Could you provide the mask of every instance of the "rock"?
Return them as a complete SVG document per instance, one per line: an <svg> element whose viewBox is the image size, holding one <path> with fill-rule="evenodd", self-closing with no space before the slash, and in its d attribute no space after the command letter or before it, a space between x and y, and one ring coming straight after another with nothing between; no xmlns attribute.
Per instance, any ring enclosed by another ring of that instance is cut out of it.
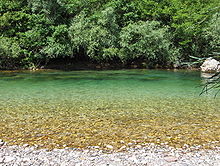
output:
<svg viewBox="0 0 220 166"><path fill-rule="evenodd" d="M131 67L135 69L139 67L136 65L131 65Z"/></svg>
<svg viewBox="0 0 220 166"><path fill-rule="evenodd" d="M211 57L209 59L208 57L200 67L202 72L215 72L220 71L220 62Z"/></svg>
<svg viewBox="0 0 220 166"><path fill-rule="evenodd" d="M99 146L94 146L91 148L95 149L99 149L101 147Z"/></svg>
<svg viewBox="0 0 220 166"><path fill-rule="evenodd" d="M201 72L201 78L206 79L204 80L209 79L215 75L215 73L207 73Z"/></svg>
<svg viewBox="0 0 220 166"><path fill-rule="evenodd" d="M120 139L120 143L123 144L126 142L122 140L121 141Z"/></svg>
<svg viewBox="0 0 220 166"><path fill-rule="evenodd" d="M125 150L127 148L125 145L123 146L118 150L120 151Z"/></svg>
<svg viewBox="0 0 220 166"><path fill-rule="evenodd" d="M4 158L2 157L0 157L0 164L4 162Z"/></svg>
<svg viewBox="0 0 220 166"><path fill-rule="evenodd" d="M7 156L6 155L4 161L5 163L10 162L16 159L15 157Z"/></svg>
<svg viewBox="0 0 220 166"><path fill-rule="evenodd" d="M111 149L113 149L113 146L111 145L106 145L106 148Z"/></svg>
<svg viewBox="0 0 220 166"><path fill-rule="evenodd" d="M84 164L78 163L76 163L75 166L82 166Z"/></svg>
<svg viewBox="0 0 220 166"><path fill-rule="evenodd" d="M195 145L193 149L184 150L180 148L166 147L165 146L153 145L150 143L146 143L147 148L143 146L140 150L137 145L132 148L121 144L122 147L126 148L126 152L114 152L113 150L117 148L107 143L106 148L110 148L110 153L106 153L107 149L103 152L99 150L95 149L68 149L59 149L50 151L46 149L36 150L31 150L27 153L26 149L30 149L30 147L16 146L8 146L0 147L0 166L6 165L10 166L31 165L43 165L48 166L52 165L56 166L60 165L67 166L80 166L99 165L108 166L139 165L155 166L164 165L174 165L178 166L183 165L190 165L196 166L207 165L219 165L220 161L219 149L216 146L216 150L207 150L195 149L200 147ZM14 151L18 151L15 154Z"/></svg>
<svg viewBox="0 0 220 166"><path fill-rule="evenodd" d="M132 161L134 162L137 163L139 162L137 158L135 158L137 157L133 155L133 156L128 159Z"/></svg>
<svg viewBox="0 0 220 166"><path fill-rule="evenodd" d="M131 146L135 144L133 143L131 143L131 142L126 145Z"/></svg>
<svg viewBox="0 0 220 166"><path fill-rule="evenodd" d="M26 157L20 160L24 163L30 163L31 161L31 159Z"/></svg>
<svg viewBox="0 0 220 166"><path fill-rule="evenodd" d="M4 141L0 139L0 146L2 146L6 143Z"/></svg>
<svg viewBox="0 0 220 166"><path fill-rule="evenodd" d="M172 156L169 156L164 158L167 162L176 162L178 159L176 157Z"/></svg>
<svg viewBox="0 0 220 166"><path fill-rule="evenodd" d="M101 69L101 67L102 66L98 65L97 64L96 69Z"/></svg>
<svg viewBox="0 0 220 166"><path fill-rule="evenodd" d="M141 145L137 145L136 147L137 149L141 149L143 147Z"/></svg>
<svg viewBox="0 0 220 166"><path fill-rule="evenodd" d="M29 144L24 144L23 147L29 147Z"/></svg>

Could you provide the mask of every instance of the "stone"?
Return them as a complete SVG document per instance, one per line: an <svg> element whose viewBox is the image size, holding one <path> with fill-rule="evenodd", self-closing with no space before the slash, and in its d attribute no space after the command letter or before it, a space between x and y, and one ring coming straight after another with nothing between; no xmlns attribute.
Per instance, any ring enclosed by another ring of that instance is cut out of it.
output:
<svg viewBox="0 0 220 166"><path fill-rule="evenodd" d="M128 143L128 146L130 146L134 145L134 143L130 143L132 142Z"/></svg>
<svg viewBox="0 0 220 166"><path fill-rule="evenodd" d="M4 162L7 163L12 161L16 159L15 157L7 156L5 156Z"/></svg>
<svg viewBox="0 0 220 166"><path fill-rule="evenodd" d="M4 162L4 158L2 157L0 157L0 163L3 163Z"/></svg>
<svg viewBox="0 0 220 166"><path fill-rule="evenodd" d="M29 147L29 144L24 144L23 147Z"/></svg>
<svg viewBox="0 0 220 166"><path fill-rule="evenodd" d="M1 138L0 141L0 146L3 146L5 143Z"/></svg>
<svg viewBox="0 0 220 166"><path fill-rule="evenodd" d="M178 159L176 157L172 156L169 156L164 158L167 162L176 162Z"/></svg>
<svg viewBox="0 0 220 166"><path fill-rule="evenodd" d="M118 150L120 151L125 150L127 148L125 145L123 146Z"/></svg>
<svg viewBox="0 0 220 166"><path fill-rule="evenodd" d="M137 149L141 149L143 147L141 145L137 145L136 147Z"/></svg>
<svg viewBox="0 0 220 166"><path fill-rule="evenodd" d="M78 163L76 163L75 166L82 166L84 164Z"/></svg>
<svg viewBox="0 0 220 166"><path fill-rule="evenodd" d="M30 162L32 160L29 158L24 158L23 157L22 162Z"/></svg>
<svg viewBox="0 0 220 166"><path fill-rule="evenodd" d="M101 67L102 66L98 65L97 64L96 69L101 69Z"/></svg>
<svg viewBox="0 0 220 166"><path fill-rule="evenodd" d="M201 78L203 78L205 80L209 79L209 80L213 80L214 79L210 79L215 75L215 73L209 73L201 72Z"/></svg>
<svg viewBox="0 0 220 166"><path fill-rule="evenodd" d="M113 146L111 145L106 145L106 148L111 149L113 149Z"/></svg>
<svg viewBox="0 0 220 166"><path fill-rule="evenodd" d="M90 148L95 149L99 149L101 147L99 146L93 146Z"/></svg>
<svg viewBox="0 0 220 166"><path fill-rule="evenodd" d="M120 139L120 143L123 144L126 142L122 140L121 141Z"/></svg>
<svg viewBox="0 0 220 166"><path fill-rule="evenodd" d="M220 71L220 62L211 57L209 59L208 57L200 67L202 72L216 72Z"/></svg>
<svg viewBox="0 0 220 166"><path fill-rule="evenodd" d="M136 163L140 162L139 161L136 157L137 156L132 156L128 159Z"/></svg>

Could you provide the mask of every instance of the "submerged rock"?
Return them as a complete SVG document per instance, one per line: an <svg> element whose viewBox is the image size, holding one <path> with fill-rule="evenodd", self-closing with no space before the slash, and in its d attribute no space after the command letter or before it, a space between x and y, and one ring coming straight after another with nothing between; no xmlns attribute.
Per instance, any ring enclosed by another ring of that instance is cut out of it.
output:
<svg viewBox="0 0 220 166"><path fill-rule="evenodd" d="M208 80L212 80L210 78L214 76L216 74L214 73L209 73L201 72L201 78L203 78L205 80L210 79Z"/></svg>
<svg viewBox="0 0 220 166"><path fill-rule="evenodd" d="M220 62L211 57L209 59L208 57L200 67L202 72L215 72L220 71Z"/></svg>
<svg viewBox="0 0 220 166"><path fill-rule="evenodd" d="M111 149L115 148L111 145L106 145L106 148Z"/></svg>

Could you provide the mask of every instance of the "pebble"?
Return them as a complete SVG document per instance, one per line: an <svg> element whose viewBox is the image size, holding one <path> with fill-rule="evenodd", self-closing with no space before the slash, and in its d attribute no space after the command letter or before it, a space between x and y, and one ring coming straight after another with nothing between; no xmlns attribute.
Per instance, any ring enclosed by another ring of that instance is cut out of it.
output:
<svg viewBox="0 0 220 166"><path fill-rule="evenodd" d="M111 149L115 148L111 145L106 145L106 148Z"/></svg>
<svg viewBox="0 0 220 166"><path fill-rule="evenodd" d="M137 145L136 148L141 149L143 147L141 145Z"/></svg>
<svg viewBox="0 0 220 166"><path fill-rule="evenodd" d="M11 162L16 159L15 157L7 156L5 156L4 161L6 163Z"/></svg>
<svg viewBox="0 0 220 166"><path fill-rule="evenodd" d="M28 147L29 145L28 144L24 144L23 147Z"/></svg>
<svg viewBox="0 0 220 166"><path fill-rule="evenodd" d="M122 140L120 140L120 143L122 144L126 143Z"/></svg>
<svg viewBox="0 0 220 166"><path fill-rule="evenodd" d="M130 142L129 144L128 142L128 146L132 146L134 144Z"/></svg>
<svg viewBox="0 0 220 166"><path fill-rule="evenodd" d="M4 141L0 139L0 146L2 146L6 143Z"/></svg>
<svg viewBox="0 0 220 166"><path fill-rule="evenodd" d="M164 158L167 162L176 162L178 159L176 157L172 156L169 156Z"/></svg>
<svg viewBox="0 0 220 166"><path fill-rule="evenodd" d="M125 145L123 146L118 150L120 151L125 150L127 148Z"/></svg>
<svg viewBox="0 0 220 166"><path fill-rule="evenodd" d="M111 145L106 145L106 148L110 149L112 153L107 153L100 150L91 148L83 150L74 148L65 149L55 149L50 151L45 149L37 149L32 147L16 146L4 146L4 148L0 148L0 165L4 166L9 165L18 166L22 165L51 166L61 166L59 165L68 166L89 166L94 165L101 166L101 165L105 166L109 165L114 166L133 166L137 165L140 166L144 165L161 166L187 166L185 165L194 166L219 166L220 160L220 148L216 147L215 150L208 150L191 148L177 149L171 147L165 146L167 147L151 144L147 144L144 146L137 148L138 145L132 148L132 147L127 148L125 145L120 148L127 150L126 151L120 152L113 151L114 147Z"/></svg>
<svg viewBox="0 0 220 166"><path fill-rule="evenodd" d="M4 162L4 158L0 157L0 163L3 163Z"/></svg>
<svg viewBox="0 0 220 166"><path fill-rule="evenodd" d="M138 163L139 162L136 157L136 156L133 155L133 156L128 159L134 162L134 163Z"/></svg>

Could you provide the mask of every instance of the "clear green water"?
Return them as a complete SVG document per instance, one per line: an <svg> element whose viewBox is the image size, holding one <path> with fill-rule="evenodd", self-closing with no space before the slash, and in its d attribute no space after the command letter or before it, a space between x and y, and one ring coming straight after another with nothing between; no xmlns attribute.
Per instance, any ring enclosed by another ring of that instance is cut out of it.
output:
<svg viewBox="0 0 220 166"><path fill-rule="evenodd" d="M120 148L122 145L135 140L140 144L149 142L160 143L168 143L169 145L179 147L185 144L192 145L198 144L208 148L215 146L219 146L220 134L220 96L214 99L214 95L211 91L208 95L198 96L202 88L201 86L204 81L200 76L200 72L188 71L135 70L118 70L114 71L77 71L65 72L61 71L15 72L0 72L0 138L9 142L9 144L28 144L32 145L36 144L42 147L50 148L67 146L70 147L78 147L82 148L97 145L104 148L108 144L113 145L115 149Z"/></svg>

